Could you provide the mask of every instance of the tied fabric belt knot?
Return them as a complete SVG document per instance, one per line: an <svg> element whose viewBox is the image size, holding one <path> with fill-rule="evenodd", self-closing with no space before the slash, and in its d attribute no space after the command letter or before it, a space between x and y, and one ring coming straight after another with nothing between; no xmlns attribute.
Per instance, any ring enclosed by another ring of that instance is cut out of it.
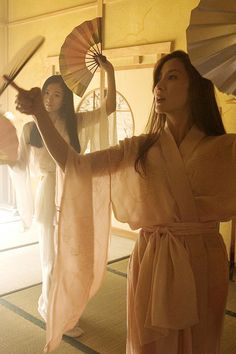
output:
<svg viewBox="0 0 236 354"><path fill-rule="evenodd" d="M162 237L163 235L163 237L170 232L167 226L158 226L156 230L152 233L152 236L156 237L154 236L158 235L160 237Z"/></svg>
<svg viewBox="0 0 236 354"><path fill-rule="evenodd" d="M176 224L164 225L157 226L153 229L141 229L141 240L143 236L147 242L145 250L139 265L139 273L136 286L134 298L134 305L139 338L142 345L152 341L156 339L158 334L161 336L167 336L170 330L179 330L188 328L198 323L198 316L197 299L195 281L188 253L186 249L178 236L198 235L215 233L217 230L217 223L180 223Z"/></svg>

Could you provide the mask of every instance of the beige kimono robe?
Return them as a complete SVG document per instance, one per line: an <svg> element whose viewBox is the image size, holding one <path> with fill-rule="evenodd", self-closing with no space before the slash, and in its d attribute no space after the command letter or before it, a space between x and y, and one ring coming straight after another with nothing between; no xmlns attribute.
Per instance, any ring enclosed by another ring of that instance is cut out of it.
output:
<svg viewBox="0 0 236 354"><path fill-rule="evenodd" d="M67 163L59 226L59 245L50 297L46 352L51 351L59 345L63 333L73 327L80 317L88 301L97 291L102 281L107 259L111 205L117 219L130 225L132 229L142 229L130 261L128 277L128 321L127 354L219 354L221 336L227 292L228 276L228 265L226 249L218 230L219 222L230 218L236 214L236 186L235 182L236 168L236 136L230 134L214 137L207 136L194 125L178 148L169 130L165 130L158 141L149 151L147 161L147 175L143 179L134 169L134 163L142 136L128 139L111 149L81 157L70 149Z"/></svg>

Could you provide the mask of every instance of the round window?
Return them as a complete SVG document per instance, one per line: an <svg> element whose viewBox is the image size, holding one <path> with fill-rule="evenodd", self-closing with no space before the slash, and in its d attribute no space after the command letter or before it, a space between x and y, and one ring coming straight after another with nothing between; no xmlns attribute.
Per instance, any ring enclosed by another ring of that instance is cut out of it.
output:
<svg viewBox="0 0 236 354"><path fill-rule="evenodd" d="M128 137L133 136L134 132L134 118L129 104L125 98L120 92L116 92L116 111L112 114L116 125L117 132L117 136L118 140L122 140ZM86 94L82 99L78 106L76 111L79 112L91 111L100 107L100 89L98 88L91 91Z"/></svg>

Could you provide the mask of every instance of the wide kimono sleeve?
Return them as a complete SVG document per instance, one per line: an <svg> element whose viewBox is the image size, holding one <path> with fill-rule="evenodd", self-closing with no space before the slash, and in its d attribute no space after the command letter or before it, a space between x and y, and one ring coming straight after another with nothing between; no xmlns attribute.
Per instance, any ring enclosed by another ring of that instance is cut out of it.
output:
<svg viewBox="0 0 236 354"><path fill-rule="evenodd" d="M58 252L55 263L49 301L47 324L47 344L44 352L50 352L58 346L64 333L75 326L89 300L98 290L104 277L107 260L111 221L111 161L110 156L112 155L112 164L116 166L123 157L123 144L119 146L83 156L76 153L73 149L69 148L68 157L65 171L64 186L62 195L58 229Z"/></svg>
<svg viewBox="0 0 236 354"><path fill-rule="evenodd" d="M108 117L106 110L106 106L105 101L101 106L101 107L92 111L82 112L77 113L77 119L78 135L80 140L81 148L81 152L84 153L87 149L91 152L102 150L114 145L117 144L116 114L113 114Z"/></svg>
<svg viewBox="0 0 236 354"><path fill-rule="evenodd" d="M28 122L30 123L25 124L20 138L18 153L18 157L17 161L14 166L11 166L9 170L15 192L17 208L21 218L25 227L29 228L31 224L34 210L34 206L32 189L31 184L29 163L30 153L30 148L29 139L31 127L32 122Z"/></svg>

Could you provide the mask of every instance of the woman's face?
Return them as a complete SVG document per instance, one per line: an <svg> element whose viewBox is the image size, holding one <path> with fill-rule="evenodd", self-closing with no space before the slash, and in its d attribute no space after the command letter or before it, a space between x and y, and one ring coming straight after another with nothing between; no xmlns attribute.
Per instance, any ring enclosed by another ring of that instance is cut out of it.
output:
<svg viewBox="0 0 236 354"><path fill-rule="evenodd" d="M60 84L58 83L50 83L46 88L43 95L43 100L46 111L50 113L58 112L62 106L63 102L64 94L63 89L62 89Z"/></svg>
<svg viewBox="0 0 236 354"><path fill-rule="evenodd" d="M189 80L187 72L182 62L178 59L171 59L165 63L162 67L158 81L154 89L155 112L169 114L173 115L177 113L189 113Z"/></svg>

